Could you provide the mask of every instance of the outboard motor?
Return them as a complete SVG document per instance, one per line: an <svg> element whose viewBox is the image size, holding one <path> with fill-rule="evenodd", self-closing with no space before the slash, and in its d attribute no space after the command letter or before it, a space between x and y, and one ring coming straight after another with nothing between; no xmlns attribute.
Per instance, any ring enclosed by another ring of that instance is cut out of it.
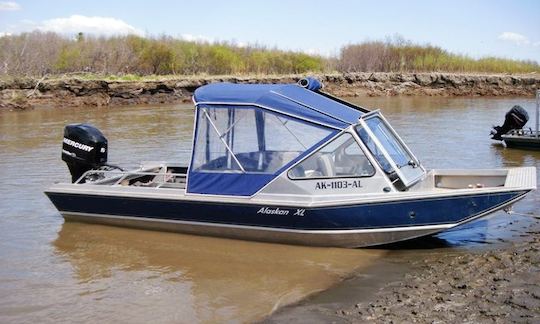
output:
<svg viewBox="0 0 540 324"><path fill-rule="evenodd" d="M501 126L494 126L492 132L491 130L492 139L497 140L502 140L502 135L507 134L510 130L517 129L521 129L527 122L529 118L527 111L522 107L518 105L514 105L506 114L504 124Z"/></svg>
<svg viewBox="0 0 540 324"><path fill-rule="evenodd" d="M107 140L100 130L89 124L70 124L65 126L62 150L62 160L66 162L72 177L72 182L76 181L87 171L98 168L106 164L107 160ZM85 183L85 178L80 181Z"/></svg>

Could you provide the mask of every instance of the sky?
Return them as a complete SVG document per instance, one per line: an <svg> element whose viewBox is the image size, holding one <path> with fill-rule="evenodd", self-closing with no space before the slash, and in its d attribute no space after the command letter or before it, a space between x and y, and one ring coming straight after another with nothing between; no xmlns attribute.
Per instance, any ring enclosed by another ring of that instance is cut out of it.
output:
<svg viewBox="0 0 540 324"><path fill-rule="evenodd" d="M188 40L211 41L230 41L238 45L255 44L328 56L337 56L344 45L370 40L383 40L396 34L415 43L439 46L453 53L468 55L475 58L491 56L540 62L540 0L474 0L430 1L418 0L396 1L392 0L366 1L338 0L334 1L304 0L285 1L229 0L170 1L158 0L147 1L75 0L24 0L6 1L0 0L0 36L35 30L52 31L72 36L80 32L99 35L136 34L147 37L158 36L163 34Z"/></svg>

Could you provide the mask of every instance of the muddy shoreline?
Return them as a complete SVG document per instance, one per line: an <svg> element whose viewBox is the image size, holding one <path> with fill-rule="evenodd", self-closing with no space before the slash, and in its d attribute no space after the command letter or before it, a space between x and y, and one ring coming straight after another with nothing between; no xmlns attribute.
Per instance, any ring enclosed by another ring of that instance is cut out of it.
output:
<svg viewBox="0 0 540 324"><path fill-rule="evenodd" d="M58 79L24 79L0 80L0 108L9 109L25 109L39 107L107 106L120 105L155 104L173 103L190 101L194 90L203 85L214 82L251 83L291 83L296 82L305 75L286 75L282 76L221 76L164 78L163 80L137 81L86 80L73 77ZM536 74L521 75L485 74L421 73L334 73L316 75L325 85L325 91L341 97L376 96L395 96L400 95L415 96L533 96L536 90L540 88L540 75Z"/></svg>
<svg viewBox="0 0 540 324"><path fill-rule="evenodd" d="M494 248L464 250L450 253L444 253L444 258L438 251L420 253L418 259L405 264L399 259L390 257L369 272L345 281L339 286L296 305L281 309L263 321L265 323L282 323L307 318L313 323L445 323L456 322L479 323L535 323L540 317L540 220L535 220L520 235L519 239L504 240ZM388 281L384 283L373 284L375 278L380 277L382 272ZM347 292L345 296L340 296L339 289Z"/></svg>

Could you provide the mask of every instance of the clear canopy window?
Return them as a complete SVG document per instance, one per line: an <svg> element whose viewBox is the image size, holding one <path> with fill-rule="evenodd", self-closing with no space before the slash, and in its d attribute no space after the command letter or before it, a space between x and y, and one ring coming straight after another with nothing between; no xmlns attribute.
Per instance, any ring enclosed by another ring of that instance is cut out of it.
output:
<svg viewBox="0 0 540 324"><path fill-rule="evenodd" d="M234 107L230 106L201 106L198 110L197 123L192 170L197 171L239 172L262 173L274 173L304 152L331 134L333 130L303 122L287 116L267 111L257 107L247 106Z"/></svg>
<svg viewBox="0 0 540 324"><path fill-rule="evenodd" d="M294 179L317 178L354 177L359 177L372 176L375 171L373 167L356 141L350 133L344 133L323 147L289 171L289 177Z"/></svg>

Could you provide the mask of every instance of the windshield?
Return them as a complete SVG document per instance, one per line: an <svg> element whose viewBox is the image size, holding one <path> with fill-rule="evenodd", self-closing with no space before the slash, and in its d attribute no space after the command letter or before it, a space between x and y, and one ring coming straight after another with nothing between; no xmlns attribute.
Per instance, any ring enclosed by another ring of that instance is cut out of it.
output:
<svg viewBox="0 0 540 324"><path fill-rule="evenodd" d="M379 113L374 113L373 115L360 119L360 125L356 126L357 133L382 168L388 175L389 179L393 182L398 190L405 190L410 186L422 178L425 174L425 170L418 161L406 147L400 138Z"/></svg>
<svg viewBox="0 0 540 324"><path fill-rule="evenodd" d="M366 120L366 124L394 162L398 168L408 165L410 161L415 161L396 138L386 124L378 117L373 117ZM362 140L366 145L377 160L385 172L390 173L394 171L392 167L372 139L368 135L365 129L358 125L357 131Z"/></svg>

